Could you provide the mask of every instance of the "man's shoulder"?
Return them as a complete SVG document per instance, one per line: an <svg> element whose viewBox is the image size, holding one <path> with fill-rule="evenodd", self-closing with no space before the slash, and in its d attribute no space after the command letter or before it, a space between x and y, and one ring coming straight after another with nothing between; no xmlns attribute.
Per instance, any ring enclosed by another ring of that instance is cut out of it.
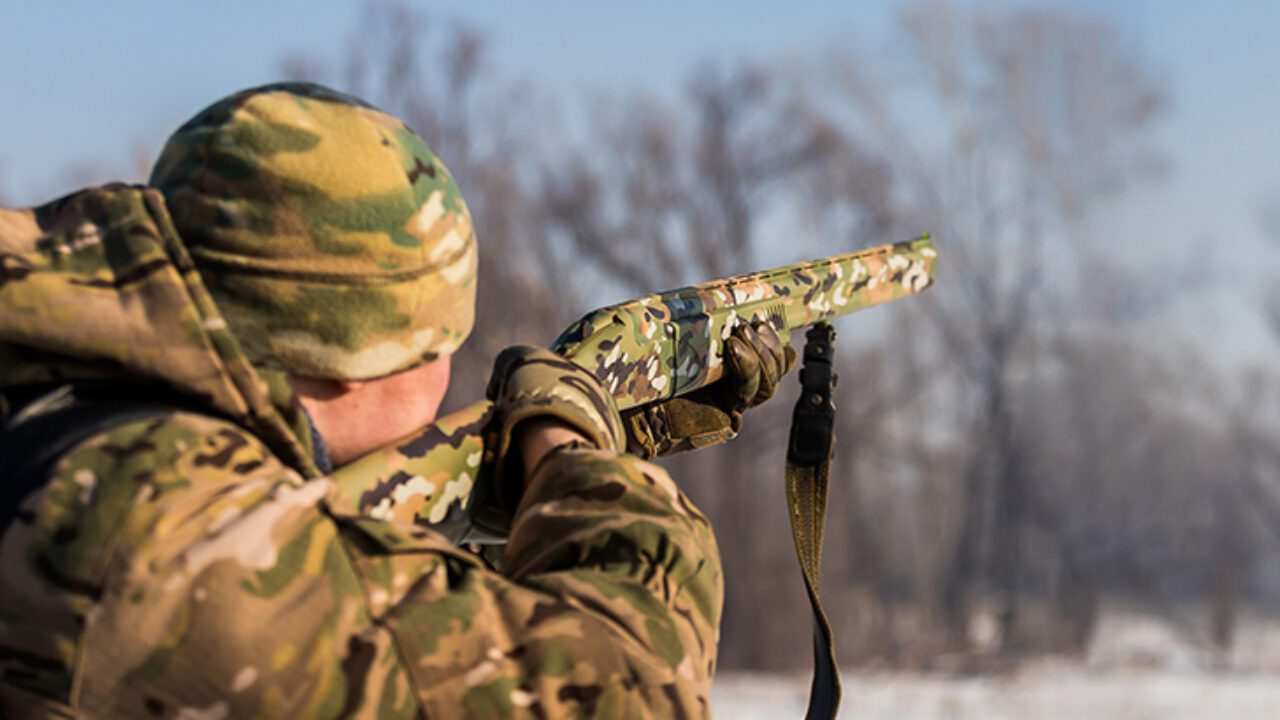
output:
<svg viewBox="0 0 1280 720"><path fill-rule="evenodd" d="M99 555L117 543L120 534L140 521L160 516L173 507L196 502L196 496L209 497L239 485L255 471L302 481L272 456L263 443L246 430L225 419L180 409L153 406L150 412L123 416L74 441L52 464L37 490L22 501L15 524L31 526L30 551L46 560L44 567L91 582L100 563Z"/></svg>
<svg viewBox="0 0 1280 720"><path fill-rule="evenodd" d="M100 482L121 476L134 482L122 485L132 490L151 488L160 493L170 488L166 478L189 477L217 473L232 483L235 477L265 464L272 457L264 442L245 428L225 418L196 409L178 396L150 395L134 401L113 397L76 401L33 420L30 425L46 424L50 429L37 431L24 452L35 455L45 445L57 452L45 473L51 482L63 481L94 488L93 492L82 493L95 499Z"/></svg>
<svg viewBox="0 0 1280 720"><path fill-rule="evenodd" d="M72 681L88 618L101 613L104 604L134 601L130 594L110 600L121 591L123 580L148 567L158 572L168 559L149 548L180 549L184 538L208 535L211 521L225 520L253 502L252 472L300 487L304 481L271 457L263 444L244 429L224 419L164 406L152 406L150 412L103 417L104 425L74 438L42 473L0 538L0 615L22 622L9 624L2 649L18 653L10 666L35 678L25 685L43 697L67 699L59 691Z"/></svg>
<svg viewBox="0 0 1280 720"><path fill-rule="evenodd" d="M217 443L251 447L255 440L244 430L226 421L192 409L192 403L173 393L144 387L96 382L76 382L57 386L5 392L7 412L0 427L0 464L7 468L3 493L6 511L2 524L7 527L15 513L28 516L36 512L35 504L46 504L59 494L50 490L63 483L82 488L71 496L95 503L103 498L99 480L116 476L152 477L155 469L175 464L192 450ZM131 494L147 487L148 481L120 482ZM78 516L79 512L61 513Z"/></svg>

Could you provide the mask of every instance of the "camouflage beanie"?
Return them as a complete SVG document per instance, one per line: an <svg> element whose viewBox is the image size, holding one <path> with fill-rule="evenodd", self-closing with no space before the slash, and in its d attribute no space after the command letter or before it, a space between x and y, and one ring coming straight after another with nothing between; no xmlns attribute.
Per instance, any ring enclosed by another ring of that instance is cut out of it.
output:
<svg viewBox="0 0 1280 720"><path fill-rule="evenodd" d="M393 373L457 349L473 324L477 253L469 213L450 174L422 140L398 120L355 98L314 84L284 83L242 91L213 104L179 128L167 142L149 180L164 195L177 228L233 330L253 329L292 374L340 379L368 379Z"/></svg>

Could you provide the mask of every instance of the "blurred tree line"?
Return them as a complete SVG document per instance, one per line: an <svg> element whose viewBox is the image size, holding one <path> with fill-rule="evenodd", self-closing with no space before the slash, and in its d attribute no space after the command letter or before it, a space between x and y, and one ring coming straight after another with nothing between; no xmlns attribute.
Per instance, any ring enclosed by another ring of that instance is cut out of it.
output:
<svg viewBox="0 0 1280 720"><path fill-rule="evenodd" d="M1055 8L965 12L934 2L905 10L890 53L845 44L784 65L752 59L693 67L678 98L616 90L574 107L496 74L480 31L436 24L403 4L368 4L345 52L285 59L286 76L331 83L400 116L425 137L454 173L472 210L482 249L477 330L456 358L452 408L480 396L495 352L511 343L546 344L586 310L648 292L933 232L941 253L938 284L926 295L839 321L839 423L822 590L844 663L982 668L1035 653L1083 653L1106 601L1127 602L1170 617L1195 644L1228 656L1243 604L1280 597L1276 378L1262 371L1230 378L1211 362L1212 328L1151 329L1146 320L1203 273L1170 259L1157 239L1121 236L1107 220L1127 192L1160 178L1166 164L1151 134L1168 102L1159 79L1105 23ZM722 667L783 670L809 663L808 609L792 549L781 483L787 425L798 384L791 379L775 401L749 414L742 438L666 464L714 523L725 565L727 595L722 635Z"/></svg>
<svg viewBox="0 0 1280 720"><path fill-rule="evenodd" d="M290 77L332 82L406 119L446 159L472 207L482 248L478 331L456 360L455 406L479 395L496 350L515 342L546 344L587 309L651 291L933 232L942 253L937 287L919 298L841 322L838 444L823 589L845 662L974 667L1039 652L1083 653L1108 598L1136 603L1175 618L1188 636L1205 647L1229 650L1242 601L1277 596L1275 470L1271 377L1227 378L1208 362L1198 328L1152 334L1142 322L1197 276L1153 255L1163 249L1149 238L1122 237L1108 228L1108 214L1129 190L1159 178L1166 165L1150 133L1168 102L1158 78L1111 28L1093 19L1049 8L963 13L940 3L904 11L892 54L845 46L784 66L753 60L693 67L677 99L617 90L567 110L546 95L496 76L481 32L460 26L437 27L404 5L374 4L340 57L293 57L284 63ZM778 670L808 663L807 611L790 543L781 478L793 382L769 407L753 412L739 441L667 463L715 525L727 573L722 666ZM564 118L585 117L581 132Z"/></svg>

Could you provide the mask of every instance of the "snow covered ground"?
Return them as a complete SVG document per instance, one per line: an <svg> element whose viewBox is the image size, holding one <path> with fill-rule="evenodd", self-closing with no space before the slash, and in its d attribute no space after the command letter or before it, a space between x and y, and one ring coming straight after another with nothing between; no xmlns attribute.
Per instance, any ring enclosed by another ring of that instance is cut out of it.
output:
<svg viewBox="0 0 1280 720"><path fill-rule="evenodd" d="M1280 720L1280 621L1253 617L1240 626L1231 655L1214 654L1192 623L1110 612L1103 617L1085 659L1072 661L1050 658L1030 661L1015 673L988 676L895 672L845 673L841 720L1246 720ZM722 720L771 720L803 717L808 693L809 676L721 672L713 687L713 713Z"/></svg>
<svg viewBox="0 0 1280 720"><path fill-rule="evenodd" d="M1009 677L958 677L901 673L843 674L844 696L839 717L843 720L1103 720L1273 720L1280 717L1280 674L1218 674L1192 671L1136 670L1097 672L1082 666L1043 662ZM726 673L717 678L713 691L713 715L723 720L771 720L803 717L807 700L808 678Z"/></svg>

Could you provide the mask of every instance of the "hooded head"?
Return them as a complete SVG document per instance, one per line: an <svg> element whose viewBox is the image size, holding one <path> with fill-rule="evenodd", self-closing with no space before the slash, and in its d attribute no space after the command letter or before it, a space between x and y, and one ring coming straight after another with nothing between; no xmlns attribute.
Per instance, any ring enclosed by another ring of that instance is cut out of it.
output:
<svg viewBox="0 0 1280 720"><path fill-rule="evenodd" d="M477 252L470 216L450 173L421 139L397 119L351 96L312 83L282 83L242 91L212 104L177 130L164 147L149 182L163 193L176 227L232 328L264 339L290 374L343 380L362 380L388 375L453 352L468 335L473 324Z"/></svg>

